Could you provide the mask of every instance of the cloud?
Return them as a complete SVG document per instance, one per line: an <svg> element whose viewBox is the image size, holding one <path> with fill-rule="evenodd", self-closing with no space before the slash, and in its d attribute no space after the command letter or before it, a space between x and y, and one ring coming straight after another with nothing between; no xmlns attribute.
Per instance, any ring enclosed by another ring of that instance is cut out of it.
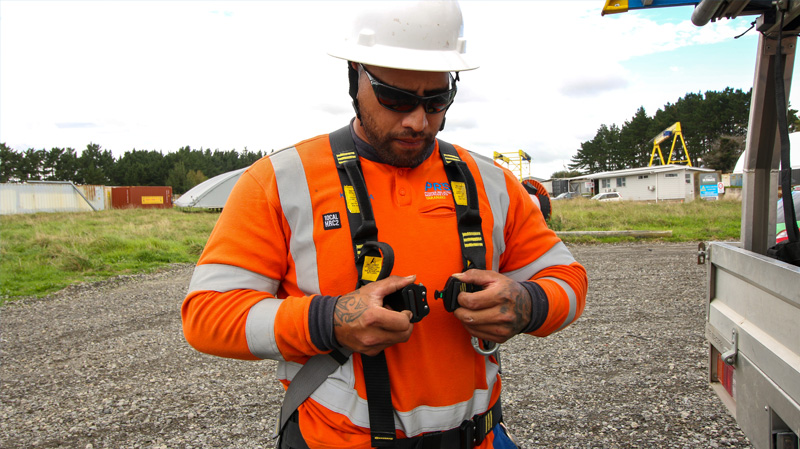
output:
<svg viewBox="0 0 800 449"><path fill-rule="evenodd" d="M99 126L95 123L81 122L68 122L66 123L55 123L56 127L61 129L80 128L95 128Z"/></svg>
<svg viewBox="0 0 800 449"><path fill-rule="evenodd" d="M317 110L328 114L335 115L349 114L353 109L349 105L345 104L322 103L316 107Z"/></svg>
<svg viewBox="0 0 800 449"><path fill-rule="evenodd" d="M221 2L193 1L129 2L66 1L3 2L0 32L0 126L4 142L15 148L83 147L93 141L119 155L134 148L174 151L181 147L264 150L277 149L341 127L353 116L344 62L327 56L326 48L360 2L303 1ZM752 85L756 37L751 34L735 41L731 38L747 28L752 18L722 21L699 28L690 23L691 7L665 8L601 17L602 1L461 1L468 54L482 67L461 74L458 97L450 111L442 138L483 155L523 149L533 157L532 174L543 177L562 169L583 142L592 138L601 124L623 123L643 104L649 113L689 92L730 87L747 89Z"/></svg>
<svg viewBox="0 0 800 449"><path fill-rule="evenodd" d="M446 123L446 128L451 131L464 130L478 129L479 125L478 121L474 118L470 117L465 118L463 117L453 118L452 116L448 116Z"/></svg>
<svg viewBox="0 0 800 449"><path fill-rule="evenodd" d="M559 90L559 92L566 96L579 98L584 97L594 97L599 95L604 92L625 88L629 86L629 82L625 79L615 76L599 77L590 76L569 80L565 80Z"/></svg>

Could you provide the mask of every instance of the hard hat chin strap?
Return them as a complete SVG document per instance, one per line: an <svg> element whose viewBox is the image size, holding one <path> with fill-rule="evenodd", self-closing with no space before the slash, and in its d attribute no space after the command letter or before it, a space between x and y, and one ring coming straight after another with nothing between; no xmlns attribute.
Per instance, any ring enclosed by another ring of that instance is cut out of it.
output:
<svg viewBox="0 0 800 449"><path fill-rule="evenodd" d="M357 117L361 121L360 110L357 97L359 84L359 72L355 69L353 67L351 62L347 60L348 68L349 90L349 94L352 99L352 103Z"/></svg>

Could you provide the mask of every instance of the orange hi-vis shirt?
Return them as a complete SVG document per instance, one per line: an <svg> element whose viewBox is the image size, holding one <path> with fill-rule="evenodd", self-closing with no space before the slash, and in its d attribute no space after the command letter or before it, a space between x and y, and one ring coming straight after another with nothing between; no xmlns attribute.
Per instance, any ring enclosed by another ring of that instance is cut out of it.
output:
<svg viewBox="0 0 800 449"><path fill-rule="evenodd" d="M277 359L277 376L286 386L310 357L330 352L319 335L319 301L331 301L355 289L357 275L344 195L328 138L325 134L264 157L244 172L231 193L196 268L182 311L184 334L191 345L201 352L241 359ZM393 275L413 276L427 288L430 313L415 325L409 341L385 349L398 439L456 428L465 420L488 410L499 399L501 387L497 360L476 353L467 330L432 294L453 274L463 270L455 207L437 144L431 156L415 168L396 167L360 158L378 229L378 239L392 246L395 256ZM459 156L468 164L478 189L486 254L486 267L521 282L532 280L546 293L547 316L532 335L545 336L570 324L582 314L587 290L586 272L547 224L515 175L490 160L456 146ZM311 448L370 448L369 419L360 353L355 353L341 366L298 408L302 435ZM491 434L479 447L493 447Z"/></svg>

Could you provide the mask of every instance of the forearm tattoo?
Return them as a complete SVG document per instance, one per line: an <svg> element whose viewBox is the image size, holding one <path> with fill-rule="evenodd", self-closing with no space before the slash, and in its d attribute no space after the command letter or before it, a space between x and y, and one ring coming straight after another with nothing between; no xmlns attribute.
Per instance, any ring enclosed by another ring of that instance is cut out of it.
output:
<svg viewBox="0 0 800 449"><path fill-rule="evenodd" d="M360 297L355 296L360 291L356 290L355 292L347 294L339 298L335 307L334 316L334 326L341 327L355 321L363 314L367 307L367 305Z"/></svg>

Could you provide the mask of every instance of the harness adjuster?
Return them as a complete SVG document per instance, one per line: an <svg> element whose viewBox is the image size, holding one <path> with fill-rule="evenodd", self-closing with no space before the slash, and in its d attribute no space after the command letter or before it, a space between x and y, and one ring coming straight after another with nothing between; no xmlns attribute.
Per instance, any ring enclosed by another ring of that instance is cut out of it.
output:
<svg viewBox="0 0 800 449"><path fill-rule="evenodd" d="M395 444L396 436L394 433L378 431L371 431L371 443L372 447L379 448L392 448Z"/></svg>
<svg viewBox="0 0 800 449"><path fill-rule="evenodd" d="M411 323L415 323L421 321L430 311L426 297L427 291L423 284L410 284L395 292L384 297L384 304L391 306L393 310L398 311L408 310L412 312Z"/></svg>
<svg viewBox="0 0 800 449"><path fill-rule="evenodd" d="M478 443L476 441L476 423L472 420L464 420L459 427L461 444L460 447L462 449L471 449L475 447Z"/></svg>
<svg viewBox="0 0 800 449"><path fill-rule="evenodd" d="M460 306L458 302L458 296L460 292L465 292L472 293L480 290L480 288L474 284L462 282L451 276L447 281L445 287L440 291L435 291L435 298L443 300L443 304L447 312L453 312Z"/></svg>

